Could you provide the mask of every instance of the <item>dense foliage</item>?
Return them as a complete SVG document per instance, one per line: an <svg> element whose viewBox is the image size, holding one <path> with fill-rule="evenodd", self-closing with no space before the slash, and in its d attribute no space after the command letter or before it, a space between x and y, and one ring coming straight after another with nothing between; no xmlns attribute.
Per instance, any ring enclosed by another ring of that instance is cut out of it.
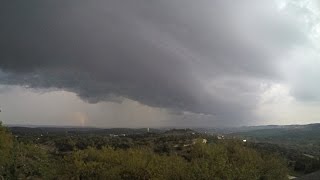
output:
<svg viewBox="0 0 320 180"><path fill-rule="evenodd" d="M1 126L0 131L0 169L1 178L8 179L131 179L233 179L286 179L288 173L285 162L276 156L266 153L261 153L249 147L243 142L232 140L217 141L208 137L209 143L203 143L204 136L197 134L164 134L158 135L154 134L134 135L130 137L112 137L101 135L97 136L93 135L44 135L35 134L28 136L20 137L16 137L10 134L7 129Z"/></svg>

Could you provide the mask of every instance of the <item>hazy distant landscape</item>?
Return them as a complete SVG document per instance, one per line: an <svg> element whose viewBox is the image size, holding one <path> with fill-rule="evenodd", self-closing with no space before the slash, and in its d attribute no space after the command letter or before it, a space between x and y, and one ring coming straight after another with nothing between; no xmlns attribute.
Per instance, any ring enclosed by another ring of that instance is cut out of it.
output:
<svg viewBox="0 0 320 180"><path fill-rule="evenodd" d="M1 176L6 179L36 178L45 179L98 179L102 178L121 179L209 179L213 177L224 179L285 179L289 177L301 177L320 170L320 143L319 139L320 125L315 123L308 125L274 126L244 127L228 129L219 128L219 130L202 128L197 130L189 129L155 129L143 128L139 129L121 128L110 129L65 127L17 127L1 128L0 147L0 152L4 155L0 162L1 168Z"/></svg>

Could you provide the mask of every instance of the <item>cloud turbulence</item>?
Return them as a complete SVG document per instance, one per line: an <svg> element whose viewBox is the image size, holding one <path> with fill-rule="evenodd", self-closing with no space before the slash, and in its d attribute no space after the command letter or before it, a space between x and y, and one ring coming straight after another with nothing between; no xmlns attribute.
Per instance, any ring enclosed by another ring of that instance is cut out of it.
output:
<svg viewBox="0 0 320 180"><path fill-rule="evenodd" d="M108 102L118 102L129 99L151 107L162 108L178 113L185 112L201 115L208 115L223 125L249 124L262 118L255 112L261 104L261 96L276 83L290 88L288 95L299 101L311 100L316 102L320 88L313 84L315 79L319 76L319 60L318 45L315 39L320 37L320 25L316 23L319 19L317 6L310 5L311 1L300 1L275 3L270 1L259 2L251 0L238 1L180 0L128 0L124 1L114 0L103 0L89 1L79 0L55 1L34 0L30 1L12 1L2 2L0 9L0 70L0 84L24 86L36 89L48 89L52 88L76 93L79 97L89 103ZM309 71L309 60L296 59L305 52L310 52L306 58L311 59L313 71ZM310 19L307 23L295 17L303 16ZM298 73L303 74L298 78L294 77ZM307 7L315 7L314 11ZM312 35L319 33L316 38Z"/></svg>

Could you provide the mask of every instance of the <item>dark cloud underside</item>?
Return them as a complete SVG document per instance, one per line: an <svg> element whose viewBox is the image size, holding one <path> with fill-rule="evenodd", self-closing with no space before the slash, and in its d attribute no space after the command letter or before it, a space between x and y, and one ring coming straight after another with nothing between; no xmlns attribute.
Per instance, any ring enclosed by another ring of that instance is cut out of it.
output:
<svg viewBox="0 0 320 180"><path fill-rule="evenodd" d="M37 1L12 1L2 2L0 6L0 67L5 74L0 77L1 83L23 85L35 88L57 88L74 92L84 99L92 103L111 100L116 97L123 97L135 100L150 106L202 113L212 114L226 120L241 118L242 119L251 119L251 110L255 105L259 82L255 83L256 79L275 79L279 77L270 58L292 42L291 36L281 36L296 33L288 26L283 26L280 19L267 16L258 10L264 9L269 14L275 13L271 8L261 6L253 1L248 0L241 2L227 1L157 0L137 0L131 1L108 0L86 1L82 0L52 1L41 0ZM273 28L266 32L261 30L265 26L260 24L261 20L272 23ZM277 41L280 36L284 38L280 45ZM232 80L222 81L228 78Z"/></svg>

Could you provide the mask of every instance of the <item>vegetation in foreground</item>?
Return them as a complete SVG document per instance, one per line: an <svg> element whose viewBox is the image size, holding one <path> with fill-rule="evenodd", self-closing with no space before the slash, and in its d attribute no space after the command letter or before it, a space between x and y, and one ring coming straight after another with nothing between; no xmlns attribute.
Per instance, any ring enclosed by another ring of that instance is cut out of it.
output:
<svg viewBox="0 0 320 180"><path fill-rule="evenodd" d="M57 140L57 136L50 136L42 137L44 141L39 138L32 138L28 137L29 140L16 138L4 127L0 125L0 174L2 179L131 179L232 179L242 179L246 180L255 179L286 179L288 174L285 161L274 155L265 153L258 152L251 148L247 147L244 143L236 141L213 141L209 144L203 143L201 135L174 136L174 135L155 137L151 134L144 137L134 137L124 143L120 138L115 138L120 145L114 142L113 138L100 136L97 141L95 141L86 136L67 137L67 142L61 143L62 139ZM102 141L108 143L96 145ZM54 141L48 141L49 138Z"/></svg>

